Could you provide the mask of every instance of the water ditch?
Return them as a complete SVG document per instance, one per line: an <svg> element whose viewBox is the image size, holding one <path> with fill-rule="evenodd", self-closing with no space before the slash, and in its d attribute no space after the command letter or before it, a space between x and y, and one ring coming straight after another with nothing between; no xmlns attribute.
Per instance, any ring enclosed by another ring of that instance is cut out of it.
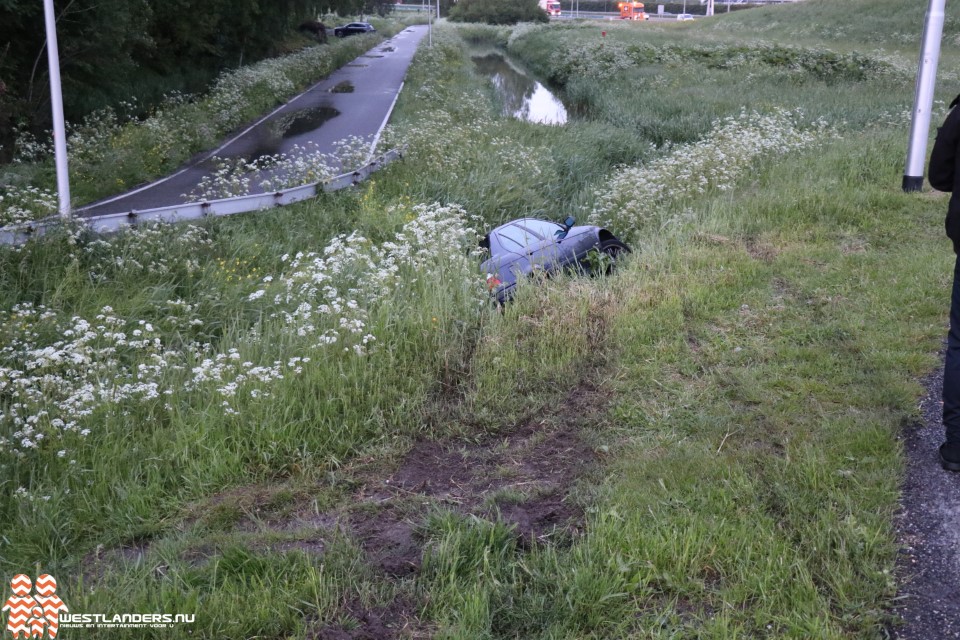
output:
<svg viewBox="0 0 960 640"><path fill-rule="evenodd" d="M529 74L519 65L501 52L486 50L473 53L471 57L478 71L490 79L502 103L502 111L504 115L534 123L552 125L564 125L568 119L567 110L559 98L548 88Z"/></svg>

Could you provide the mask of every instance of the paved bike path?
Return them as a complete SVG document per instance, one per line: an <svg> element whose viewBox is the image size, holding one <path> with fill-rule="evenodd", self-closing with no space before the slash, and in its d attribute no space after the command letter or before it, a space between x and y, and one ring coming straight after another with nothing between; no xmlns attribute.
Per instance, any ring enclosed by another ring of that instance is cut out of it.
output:
<svg viewBox="0 0 960 640"><path fill-rule="evenodd" d="M251 159L268 154L288 153L297 145L311 144L311 149L326 153L334 152L334 143L350 136L356 136L373 141L386 122L401 88L408 68L420 42L427 32L427 27L420 25L410 27L376 46L314 85L218 148L201 155L170 176L122 194L76 209L74 214L85 217L147 209L185 203L195 199L185 197L208 175L216 169L213 157ZM338 87L352 87L352 92L332 92Z"/></svg>

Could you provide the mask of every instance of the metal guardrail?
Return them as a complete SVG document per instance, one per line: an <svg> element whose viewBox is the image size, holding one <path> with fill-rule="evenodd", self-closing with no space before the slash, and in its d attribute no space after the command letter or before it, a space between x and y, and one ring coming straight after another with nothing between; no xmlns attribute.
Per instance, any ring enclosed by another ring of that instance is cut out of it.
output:
<svg viewBox="0 0 960 640"><path fill-rule="evenodd" d="M403 157L403 150L394 149L382 154L356 170L321 181L273 192L139 210L72 219L81 222L94 233L108 233L117 231L124 227L151 222L172 223L202 219L213 216L226 216L262 210L291 204L317 196L320 192L329 193L356 185L387 164ZM61 217L55 216L34 222L0 227L0 244L18 246L34 238L41 237L65 223Z"/></svg>

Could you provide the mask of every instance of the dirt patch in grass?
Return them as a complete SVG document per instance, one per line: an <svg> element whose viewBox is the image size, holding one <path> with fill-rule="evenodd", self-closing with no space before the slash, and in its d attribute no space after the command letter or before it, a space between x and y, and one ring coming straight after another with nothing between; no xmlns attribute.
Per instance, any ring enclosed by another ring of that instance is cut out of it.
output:
<svg viewBox="0 0 960 640"><path fill-rule="evenodd" d="M780 250L769 242L755 237L733 238L717 234L697 233L694 237L694 241L709 246L721 246L735 249L741 248L753 259L768 263L774 262L779 255Z"/></svg>
<svg viewBox="0 0 960 640"><path fill-rule="evenodd" d="M583 509L570 498L575 483L597 466L597 454L589 439L589 432L601 424L611 394L595 381L583 381L556 404L543 409L505 430L473 439L451 438L440 441L418 441L387 475L373 463L355 474L363 481L350 503L336 514L337 527L349 532L364 550L370 564L389 577L404 579L420 571L424 541L420 535L420 524L431 509L447 509L512 524L522 549L546 541L568 540L577 536L582 529ZM319 640L345 640L430 637L428 632L414 616L416 608L408 602L400 602L372 611L352 604L344 605L349 622L320 628L307 637ZM334 514L324 514L322 520L327 523Z"/></svg>
<svg viewBox="0 0 960 640"><path fill-rule="evenodd" d="M415 608L412 604L404 599L399 599L386 606L369 610L358 603L350 603L344 608L350 619L349 624L327 625L307 634L309 640L387 640L399 638L426 638L431 636L414 614Z"/></svg>
<svg viewBox="0 0 960 640"><path fill-rule="evenodd" d="M775 261L779 254L779 249L770 243L754 238L747 238L745 242L745 249L752 258L769 264Z"/></svg>
<svg viewBox="0 0 960 640"><path fill-rule="evenodd" d="M348 528L366 553L370 562L388 575L399 578L414 574L419 570L421 563L421 545L416 536L416 514L392 504L388 504L383 507L358 510L347 516Z"/></svg>
<svg viewBox="0 0 960 640"><path fill-rule="evenodd" d="M418 529L431 509L444 509L512 524L522 547L575 538L582 531L583 509L570 496L577 481L596 467L597 455L589 435L603 421L611 393L595 380L584 380L557 402L500 431L477 437L419 441L387 471L382 461L371 460L348 471L337 481L352 488L337 499L330 498L331 488L317 485L316 493L329 508L320 507L308 487L252 486L230 489L186 508L179 530L192 528L218 535L242 532L254 551L301 551L322 556L330 536L346 533L365 551L369 564L391 578L404 578L418 573L424 544ZM129 560L145 561L150 545L129 545L91 555L86 564L99 576L104 566ZM218 554L214 547L197 559L202 564ZM288 537L273 538L277 531Z"/></svg>
<svg viewBox="0 0 960 640"><path fill-rule="evenodd" d="M387 478L368 487L370 494L378 500L402 499L413 496L429 500L461 513L500 519L515 526L518 536L526 543L555 536L558 530L578 530L582 519L582 509L569 499L569 492L578 479L594 467L597 455L585 432L599 423L607 400L607 393L595 382L582 382L555 407L545 408L513 428L483 437L477 441L452 440L419 442L410 450L396 470Z"/></svg>

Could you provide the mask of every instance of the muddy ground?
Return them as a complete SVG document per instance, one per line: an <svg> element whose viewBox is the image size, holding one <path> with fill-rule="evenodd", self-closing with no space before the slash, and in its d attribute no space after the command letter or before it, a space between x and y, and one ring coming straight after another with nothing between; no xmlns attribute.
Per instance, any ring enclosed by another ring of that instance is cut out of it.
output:
<svg viewBox="0 0 960 640"><path fill-rule="evenodd" d="M561 400L514 425L475 439L422 440L414 445L391 474L385 476L375 468L357 473L363 482L352 498L352 508L320 517L349 532L364 549L371 564L388 577L401 579L418 573L425 545L417 529L429 509L440 507L461 514L498 519L512 526L521 548L546 542L569 541L579 536L583 526L583 509L570 495L577 482L596 467L598 455L588 436L603 420L609 395L599 383L584 381ZM410 603L397 603L381 611L351 611L351 617L359 624L351 628L326 626L316 631L317 640L375 640L404 637L428 637L415 618L415 607Z"/></svg>

